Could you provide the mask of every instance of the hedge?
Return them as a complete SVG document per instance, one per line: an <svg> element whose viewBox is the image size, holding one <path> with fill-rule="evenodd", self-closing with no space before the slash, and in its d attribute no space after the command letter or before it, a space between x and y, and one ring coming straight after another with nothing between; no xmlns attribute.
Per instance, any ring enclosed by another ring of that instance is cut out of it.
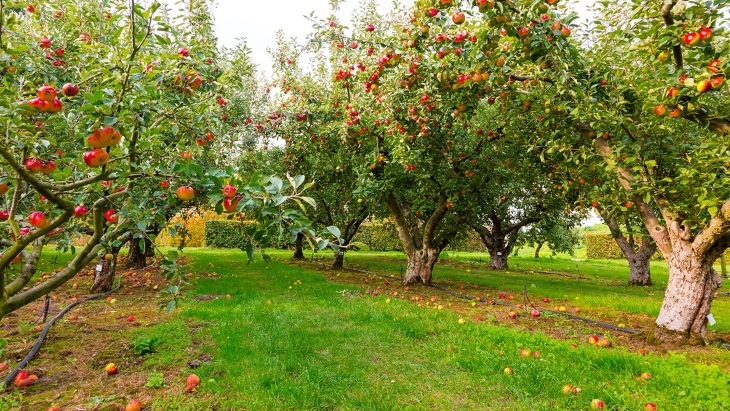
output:
<svg viewBox="0 0 730 411"><path fill-rule="evenodd" d="M248 221L244 222L231 220L211 220L205 222L204 229L205 246L219 248L244 248L244 238L243 231L257 223Z"/></svg>
<svg viewBox="0 0 730 411"><path fill-rule="evenodd" d="M363 223L360 228L353 241L366 244L373 251L402 251L402 247L397 232L395 225L390 219L372 219ZM470 252L486 252L487 250L477 233L473 231L469 231L467 235L460 236L454 239L447 249Z"/></svg>
<svg viewBox="0 0 730 411"><path fill-rule="evenodd" d="M625 258L618 245L612 236L608 234L605 234L586 232L585 236L586 252L586 257L589 259L621 259ZM655 259L663 259L663 257L658 250L653 257ZM725 253L726 261L730 261L730 248ZM635 242L640 242L642 237L635 237Z"/></svg>

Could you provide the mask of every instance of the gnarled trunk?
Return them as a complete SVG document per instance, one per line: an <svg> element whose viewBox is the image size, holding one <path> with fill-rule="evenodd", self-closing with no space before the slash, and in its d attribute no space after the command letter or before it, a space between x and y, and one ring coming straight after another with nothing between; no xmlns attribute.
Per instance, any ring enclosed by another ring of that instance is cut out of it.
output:
<svg viewBox="0 0 730 411"><path fill-rule="evenodd" d="M115 275L117 259L118 254L115 252L112 254L106 254L100 258L95 270L94 281L91 288L91 292L98 293L108 292L112 290Z"/></svg>
<svg viewBox="0 0 730 411"><path fill-rule="evenodd" d="M344 265L344 250L343 252L339 252L335 251L334 255L334 259L332 267L334 269L342 269Z"/></svg>
<svg viewBox="0 0 730 411"><path fill-rule="evenodd" d="M692 337L704 338L714 292L721 286L722 280L712 266L713 262L696 255L690 245L674 243L675 247L680 249L666 257L669 268L669 281L665 294L665 298L656 322L660 326L669 330L688 334Z"/></svg>
<svg viewBox="0 0 730 411"><path fill-rule="evenodd" d="M129 242L129 252L127 258L127 262L132 268L141 269L147 267L147 257L154 257L154 246L148 237L143 239L145 240L134 239ZM144 241L145 246L143 251L139 241Z"/></svg>
<svg viewBox="0 0 730 411"><path fill-rule="evenodd" d="M629 284L631 285L646 286L651 285L650 264L650 256L647 256L640 253L636 253L631 257L627 257L629 263L630 269Z"/></svg>
<svg viewBox="0 0 730 411"><path fill-rule="evenodd" d="M296 259L304 259L303 246L303 242L304 236L302 233L298 233L295 242L295 250L293 258Z"/></svg>
<svg viewBox="0 0 730 411"><path fill-rule="evenodd" d="M419 283L430 285L431 283L433 268L438 259L440 254L440 249L422 249L408 255L407 256L407 267L403 282L404 285Z"/></svg>
<svg viewBox="0 0 730 411"><path fill-rule="evenodd" d="M494 249L490 249L489 252L490 255L489 268L495 270L507 270L508 268L507 253L503 250Z"/></svg>

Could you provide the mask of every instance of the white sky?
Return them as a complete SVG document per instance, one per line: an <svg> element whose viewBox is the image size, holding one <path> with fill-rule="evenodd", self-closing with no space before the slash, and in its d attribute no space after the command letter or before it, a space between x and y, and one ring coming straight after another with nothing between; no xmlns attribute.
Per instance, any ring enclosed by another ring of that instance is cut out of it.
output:
<svg viewBox="0 0 730 411"><path fill-rule="evenodd" d="M216 34L221 45L231 46L237 43L237 38L245 38L253 51L253 59L263 71L270 72L271 62L266 49L275 47L275 35L278 30L283 30L287 38L296 37L302 41L312 30L311 24L304 16L314 12L316 18L324 18L330 14L329 0L281 0L267 1L245 0L217 0L218 5L214 13ZM337 15L343 23L349 23L349 18L360 2L356 0L346 1ZM384 14L393 9L391 0L380 0L379 11Z"/></svg>
<svg viewBox="0 0 730 411"><path fill-rule="evenodd" d="M245 38L253 51L252 57L255 63L265 72L271 72L271 62L266 49L275 47L275 33L282 29L288 38L295 37L302 40L312 31L311 23L303 17L314 11L315 17L324 18L330 14L329 0L271 0L267 1L251 0L217 0L217 6L214 11L215 31L221 45L232 46L238 43L237 39ZM349 23L350 17L360 2L359 0L347 0L338 13L341 22L345 24ZM393 9L393 0L378 0L380 13L384 14ZM585 13L585 4L591 4L593 0L574 0L582 18ZM163 2L174 6L175 0L159 0ZM404 4L411 4L413 0L400 0Z"/></svg>

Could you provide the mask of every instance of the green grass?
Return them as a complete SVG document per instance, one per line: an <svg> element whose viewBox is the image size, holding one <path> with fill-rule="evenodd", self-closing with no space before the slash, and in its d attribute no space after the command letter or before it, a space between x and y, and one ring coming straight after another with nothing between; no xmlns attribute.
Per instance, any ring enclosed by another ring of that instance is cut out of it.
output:
<svg viewBox="0 0 730 411"><path fill-rule="evenodd" d="M533 301L548 297L552 300L551 306L561 303L582 308L596 308L618 323L622 322L621 313L658 315L663 299L668 279L668 270L665 261L657 260L651 262L651 271L654 284L649 287L628 286L628 266L626 260L587 260L580 258L580 249L574 257L563 255L534 259L532 250L526 250L520 255L509 259L510 270L505 272L487 270L489 255L484 253L444 252L434 270L434 281L453 280L486 286L495 290L516 294L521 293L525 285ZM346 263L375 271L399 276L405 268L405 258L402 252L353 252L346 255ZM720 297L713 302L712 312L718 323L709 330L723 333L730 333L730 298ZM570 274L570 277L546 274L548 272ZM275 251L274 255L283 257L289 253ZM329 253L321 253L324 258L329 258Z"/></svg>
<svg viewBox="0 0 730 411"><path fill-rule="evenodd" d="M592 398L602 398L612 410L640 410L647 401L655 402L660 410L720 410L730 402L730 377L718 367L692 363L680 356L639 356L620 349L604 350L581 344L577 348L545 336L481 323L458 324L455 312L424 309L403 300L372 297L342 291L354 288L326 281L321 274L275 261L269 266L259 262L248 266L241 251L185 250L192 262L191 272L217 273L217 278L199 278L189 289L189 294L230 296L197 303L184 303L174 322L147 329L145 335L159 335L174 341L146 359L160 365L180 364L181 379L188 372L181 363L188 343L211 353L212 360L196 370L203 382L198 393L182 397L172 395L155 398L151 410L253 409L257 410L586 410ZM492 273L482 280L518 287L528 278L543 292L566 293L580 292L590 302L589 294L601 288L586 288L586 283L562 281L563 288L550 291L549 282L537 276ZM398 261L383 261L379 254L351 254L350 259L377 268L397 271ZM446 266L438 266L436 277L452 276L473 281L485 276ZM561 386L569 383L583 388L578 396L563 396ZM521 347L543 352L539 359L519 357ZM636 378L641 372L651 372L655 377L643 383ZM205 324L196 331L190 331L189 324ZM504 367L514 368L514 375L503 374ZM448 257L462 260L473 255Z"/></svg>

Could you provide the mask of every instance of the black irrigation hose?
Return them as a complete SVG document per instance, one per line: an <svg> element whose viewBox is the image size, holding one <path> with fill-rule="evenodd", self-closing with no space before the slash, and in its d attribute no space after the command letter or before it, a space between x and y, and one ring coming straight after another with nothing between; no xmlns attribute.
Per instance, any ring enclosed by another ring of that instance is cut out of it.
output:
<svg viewBox="0 0 730 411"><path fill-rule="evenodd" d="M39 351L43 344L48 333L55 322L61 318L74 307L82 303L100 298L116 292L121 288L121 281L115 288L108 292L93 295L81 300L79 300L70 304L55 316L46 324L31 350L26 356L6 377L3 382L4 387L8 388L16 376L35 356Z"/></svg>
<svg viewBox="0 0 730 411"><path fill-rule="evenodd" d="M589 324L598 326L620 332L633 335L641 334L643 332L636 329L625 327L621 327L612 324L558 311L532 306L540 312L547 312L562 316ZM475 297L459 294L437 284L432 283L431 287L435 288L455 297L467 300L476 300ZM397 280L398 277L357 269L349 268L345 268L346 270L364 273ZM494 300L489 303L496 305L512 307L517 308L515 304ZM325 264L312 260L312 262L326 266ZM524 290L525 298L528 299L526 295L526 290ZM487 302L479 300L482 304Z"/></svg>

